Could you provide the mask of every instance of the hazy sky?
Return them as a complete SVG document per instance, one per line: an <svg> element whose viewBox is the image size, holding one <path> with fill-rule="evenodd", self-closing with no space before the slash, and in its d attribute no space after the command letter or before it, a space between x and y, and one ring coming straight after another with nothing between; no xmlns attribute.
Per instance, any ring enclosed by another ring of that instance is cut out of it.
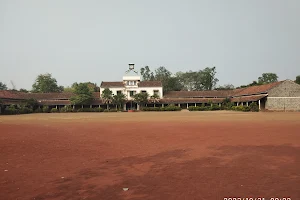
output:
<svg viewBox="0 0 300 200"><path fill-rule="evenodd" d="M148 65L153 69L163 65L172 72L204 69L202 68L216 66L220 85L231 83L236 86L249 83L265 72L273 72L278 74L280 80L287 79L295 79L296 75L300 75L300 0L163 0L68 0L0 0L0 80L11 87L10 80L14 81L16 87L30 89L37 75L49 72L57 79L59 85L69 86L74 82L92 81L99 84L103 81L119 81L128 67L128 63L135 63L137 68Z"/></svg>

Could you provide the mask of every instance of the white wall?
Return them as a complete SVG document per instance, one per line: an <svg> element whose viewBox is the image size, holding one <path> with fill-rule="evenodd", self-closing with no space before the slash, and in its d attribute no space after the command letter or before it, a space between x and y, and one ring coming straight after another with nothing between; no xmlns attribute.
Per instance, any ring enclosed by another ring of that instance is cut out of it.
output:
<svg viewBox="0 0 300 200"><path fill-rule="evenodd" d="M125 87L123 87L115 88L117 87L109 88L113 93L115 96L117 93L117 91L121 90L123 94L124 93L127 96L128 100L132 100L132 98L130 98L130 91L136 91L136 93L140 93L142 91L146 91L151 97L154 93L154 90L158 90L160 98L163 98L163 92L162 87L138 87L134 86L136 87L126 87L126 90ZM103 91L106 88L100 88L100 95L101 95Z"/></svg>

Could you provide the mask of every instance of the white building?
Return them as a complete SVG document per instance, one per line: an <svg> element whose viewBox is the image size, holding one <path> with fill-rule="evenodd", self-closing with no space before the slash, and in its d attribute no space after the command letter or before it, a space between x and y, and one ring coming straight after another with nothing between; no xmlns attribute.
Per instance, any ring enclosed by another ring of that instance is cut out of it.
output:
<svg viewBox="0 0 300 200"><path fill-rule="evenodd" d="M137 72L134 71L134 64L129 64L129 69L123 77L123 81L109 82L102 82L100 86L100 98L104 89L109 88L113 93L113 95L117 95L118 93L122 93L126 95L127 99L127 100L132 101L135 94L142 92L147 92L149 95L149 99L152 95L157 94L161 100L163 97L163 89L161 81L141 81L141 77L139 76Z"/></svg>

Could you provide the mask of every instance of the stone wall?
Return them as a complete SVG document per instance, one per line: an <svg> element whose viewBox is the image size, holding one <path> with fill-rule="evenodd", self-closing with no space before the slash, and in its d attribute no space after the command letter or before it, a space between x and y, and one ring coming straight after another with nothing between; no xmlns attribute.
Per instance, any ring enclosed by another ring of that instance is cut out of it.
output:
<svg viewBox="0 0 300 200"><path fill-rule="evenodd" d="M275 87L268 92L268 95L265 108L269 110L277 110L296 111L300 111L300 85L293 82L293 81L289 80L285 81L281 84Z"/></svg>

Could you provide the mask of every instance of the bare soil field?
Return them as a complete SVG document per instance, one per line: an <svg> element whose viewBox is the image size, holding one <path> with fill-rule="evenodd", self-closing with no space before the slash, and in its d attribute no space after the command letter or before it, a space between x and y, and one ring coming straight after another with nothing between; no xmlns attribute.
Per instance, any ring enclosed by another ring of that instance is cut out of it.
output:
<svg viewBox="0 0 300 200"><path fill-rule="evenodd" d="M182 200L186 199L209 200L222 200L226 197L260 197L268 200L272 197L289 197L293 200L300 200L300 113L247 113L222 111L210 112L183 112L94 113L46 114L36 114L13 116L0 116L0 200L7 200L73 200L86 199L90 200L147 199L155 200L162 199ZM122 188L129 188L125 192Z"/></svg>

